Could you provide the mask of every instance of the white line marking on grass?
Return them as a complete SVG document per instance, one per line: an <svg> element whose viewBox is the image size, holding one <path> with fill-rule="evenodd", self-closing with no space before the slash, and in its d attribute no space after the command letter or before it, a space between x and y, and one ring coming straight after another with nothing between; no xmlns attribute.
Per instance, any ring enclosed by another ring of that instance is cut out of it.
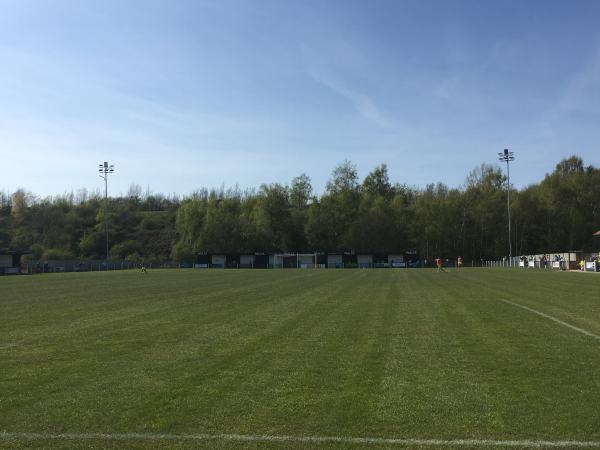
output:
<svg viewBox="0 0 600 450"><path fill-rule="evenodd" d="M501 301L508 304L515 306L533 313L553 321L566 327L595 339L600 340L600 336L599 336L588 331L575 326L565 322L557 318L523 305L508 300L502 299L498 299Z"/></svg>
<svg viewBox="0 0 600 450"><path fill-rule="evenodd" d="M407 438L357 437L323 436L258 435L232 434L171 434L149 433L54 433L0 432L0 438L4 439L39 440L137 440L196 441L220 440L231 441L282 442L358 444L375 445L433 446L444 447L467 446L537 448L600 448L600 441L580 441L568 440L558 441L536 440L505 440L483 439L429 439Z"/></svg>

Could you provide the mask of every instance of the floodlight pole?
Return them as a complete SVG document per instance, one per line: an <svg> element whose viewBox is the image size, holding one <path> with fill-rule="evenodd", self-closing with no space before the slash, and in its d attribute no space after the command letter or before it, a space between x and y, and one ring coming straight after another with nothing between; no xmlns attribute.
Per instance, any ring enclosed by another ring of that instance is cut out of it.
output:
<svg viewBox="0 0 600 450"><path fill-rule="evenodd" d="M510 199L510 168L509 163L515 159L514 152L510 152L507 148L502 152L498 153L500 161L506 162L507 170L507 201L508 223L508 230L509 252L509 265L512 265L512 253L511 230L511 222Z"/></svg>
<svg viewBox="0 0 600 450"><path fill-rule="evenodd" d="M108 269L109 247L108 217L107 211L108 207L108 175L114 173L114 165L110 165L105 161L104 163L99 165L99 173L102 175L98 175L105 181L105 202L104 221L106 240L106 263Z"/></svg>

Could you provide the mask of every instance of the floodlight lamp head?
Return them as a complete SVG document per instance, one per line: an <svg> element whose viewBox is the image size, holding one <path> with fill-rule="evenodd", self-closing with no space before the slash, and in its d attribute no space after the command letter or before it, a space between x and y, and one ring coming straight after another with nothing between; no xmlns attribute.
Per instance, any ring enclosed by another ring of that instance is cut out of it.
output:
<svg viewBox="0 0 600 450"><path fill-rule="evenodd" d="M515 159L514 154L514 152L510 152L508 149L504 149L504 151L498 153L499 158L497 158L501 161L506 162L512 161Z"/></svg>

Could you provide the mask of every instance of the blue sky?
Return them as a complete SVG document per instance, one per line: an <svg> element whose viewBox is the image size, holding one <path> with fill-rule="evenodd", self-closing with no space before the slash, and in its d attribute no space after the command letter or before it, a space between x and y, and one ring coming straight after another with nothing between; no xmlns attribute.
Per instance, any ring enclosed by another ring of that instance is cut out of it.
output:
<svg viewBox="0 0 600 450"><path fill-rule="evenodd" d="M312 178L315 189L321 192L333 167L347 158L356 164L362 178L378 164L387 162L392 180L419 186L439 181L458 187L476 164L496 162L496 153L507 147L518 155L510 174L517 187L539 181L561 158L577 153L589 164L600 164L600 1L455 1L347 0L91 1L0 1L0 189L13 190L21 186L41 196L103 187L96 173L98 163L107 160L117 167L110 186L111 194L125 193L132 183L155 192L187 194L200 187L232 186L257 187L262 183L287 182L304 171Z"/></svg>

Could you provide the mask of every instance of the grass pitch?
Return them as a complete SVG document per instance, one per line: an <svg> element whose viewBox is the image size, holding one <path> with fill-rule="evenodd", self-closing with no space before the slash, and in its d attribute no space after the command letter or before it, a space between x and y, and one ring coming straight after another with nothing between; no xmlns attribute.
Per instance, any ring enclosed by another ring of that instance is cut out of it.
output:
<svg viewBox="0 0 600 450"><path fill-rule="evenodd" d="M430 270L381 270L185 270L64 274L0 278L0 448L336 448L470 448L536 446L574 440L591 448L600 444L600 275L517 270L469 269L440 274ZM416 439L410 442L376 439ZM288 436L305 440L276 440ZM488 440L519 441L500 444ZM318 440L337 436L340 440Z"/></svg>

